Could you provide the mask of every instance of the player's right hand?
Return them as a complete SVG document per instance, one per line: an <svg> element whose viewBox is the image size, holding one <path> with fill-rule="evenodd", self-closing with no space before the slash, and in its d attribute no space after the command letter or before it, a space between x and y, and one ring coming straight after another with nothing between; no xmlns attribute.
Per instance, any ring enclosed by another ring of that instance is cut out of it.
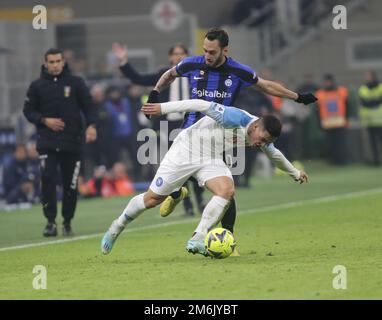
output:
<svg viewBox="0 0 382 320"><path fill-rule="evenodd" d="M161 115L161 107L159 103L147 103L142 106L141 110L145 115L152 116L157 116Z"/></svg>

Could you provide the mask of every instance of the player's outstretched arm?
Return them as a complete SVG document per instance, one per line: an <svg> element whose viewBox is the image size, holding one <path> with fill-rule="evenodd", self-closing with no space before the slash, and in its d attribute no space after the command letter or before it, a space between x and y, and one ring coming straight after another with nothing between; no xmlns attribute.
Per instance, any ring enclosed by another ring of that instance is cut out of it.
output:
<svg viewBox="0 0 382 320"><path fill-rule="evenodd" d="M158 103L147 103L142 106L141 111L147 116L159 116L162 114L161 111L161 105Z"/></svg>
<svg viewBox="0 0 382 320"><path fill-rule="evenodd" d="M153 90L158 91L156 92L161 92L162 89L167 87L168 86L179 76L176 70L176 68L175 66L165 72L160 78L156 84Z"/></svg>
<svg viewBox="0 0 382 320"><path fill-rule="evenodd" d="M317 99L314 95L310 93L306 94L300 94L292 91L286 88L280 84L276 82L258 78L258 82L254 85L262 91L267 94L284 98L287 98L306 105L317 101Z"/></svg>
<svg viewBox="0 0 382 320"><path fill-rule="evenodd" d="M144 114L148 116L157 116L174 112L201 112L206 113L211 106L211 102L206 101L198 99L184 100L164 103L158 104L160 103L146 103L141 109Z"/></svg>
<svg viewBox="0 0 382 320"><path fill-rule="evenodd" d="M172 68L163 73L155 85L154 89L150 92L148 99L149 104L150 103L159 103L159 94L162 89L168 86L179 76L176 70L176 67L172 67ZM146 116L148 116L147 113Z"/></svg>
<svg viewBox="0 0 382 320"><path fill-rule="evenodd" d="M260 149L268 156L268 157L276 167L283 171L288 173L294 180L300 182L300 184L305 183L303 182L308 182L308 176L305 171L301 171L294 167L287 158L283 155L281 151L279 150L272 143Z"/></svg>

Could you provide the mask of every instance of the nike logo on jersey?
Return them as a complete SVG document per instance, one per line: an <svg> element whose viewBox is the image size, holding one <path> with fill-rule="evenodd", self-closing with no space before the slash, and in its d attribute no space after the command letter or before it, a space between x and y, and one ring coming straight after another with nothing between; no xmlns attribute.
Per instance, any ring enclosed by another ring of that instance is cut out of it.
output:
<svg viewBox="0 0 382 320"><path fill-rule="evenodd" d="M201 80L205 78L203 77L198 77L194 76L194 80Z"/></svg>

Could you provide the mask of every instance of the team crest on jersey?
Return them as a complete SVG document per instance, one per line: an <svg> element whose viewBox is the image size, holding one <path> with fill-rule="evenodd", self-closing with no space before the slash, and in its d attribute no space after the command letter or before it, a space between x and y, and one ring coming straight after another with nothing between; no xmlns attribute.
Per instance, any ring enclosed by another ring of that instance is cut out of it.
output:
<svg viewBox="0 0 382 320"><path fill-rule="evenodd" d="M204 70L200 70L199 74L201 75L199 76L204 76L205 73Z"/></svg>
<svg viewBox="0 0 382 320"><path fill-rule="evenodd" d="M222 113L224 112L224 108L220 105L219 104L215 104L214 109L216 111Z"/></svg>
<svg viewBox="0 0 382 320"><path fill-rule="evenodd" d="M232 84L232 80L230 79L226 79L225 81L225 85L228 87L230 87Z"/></svg>
<svg viewBox="0 0 382 320"><path fill-rule="evenodd" d="M70 97L71 89L71 87L69 86L65 86L64 89L64 95L66 98Z"/></svg>
<svg viewBox="0 0 382 320"><path fill-rule="evenodd" d="M163 178L159 177L158 177L156 181L156 186L159 187L163 185Z"/></svg>

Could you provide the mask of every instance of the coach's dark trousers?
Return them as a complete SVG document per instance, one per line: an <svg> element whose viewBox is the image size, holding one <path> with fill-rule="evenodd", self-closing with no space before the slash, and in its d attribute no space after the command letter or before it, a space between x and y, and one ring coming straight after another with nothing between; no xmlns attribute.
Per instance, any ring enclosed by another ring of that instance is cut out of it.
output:
<svg viewBox="0 0 382 320"><path fill-rule="evenodd" d="M74 215L77 201L77 182L81 163L79 154L59 151L60 152L47 151L49 152L40 152L41 187L41 200L43 207L43 212L49 223L54 223L57 215L57 186L61 177L62 187L62 215L64 219L64 224L69 224Z"/></svg>

